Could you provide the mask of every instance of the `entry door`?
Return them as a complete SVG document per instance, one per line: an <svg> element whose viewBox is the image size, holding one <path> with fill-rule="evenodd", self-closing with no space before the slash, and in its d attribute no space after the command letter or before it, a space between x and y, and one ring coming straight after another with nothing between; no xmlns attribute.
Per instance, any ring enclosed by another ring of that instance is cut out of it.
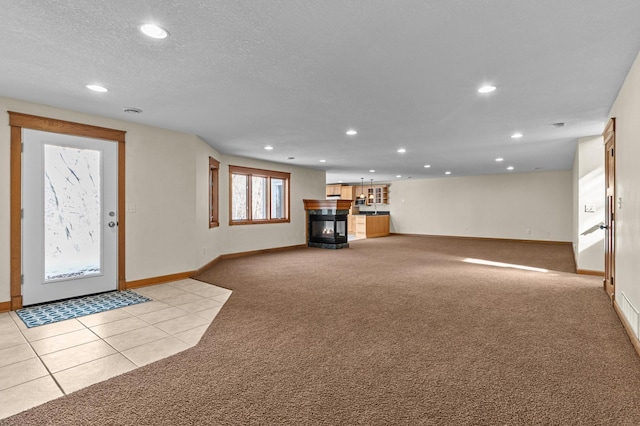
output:
<svg viewBox="0 0 640 426"><path fill-rule="evenodd" d="M22 188L23 212L22 228L23 284L22 293L24 305L28 305L113 290L117 289L117 143L101 140L23 129L23 184Z"/></svg>
<svg viewBox="0 0 640 426"><path fill-rule="evenodd" d="M613 303L615 296L615 283L614 279L615 271L615 209L616 205L615 192L615 119L611 118L608 123L603 134L605 147L605 159L606 207L605 224L603 227L605 231L605 270L604 289Z"/></svg>

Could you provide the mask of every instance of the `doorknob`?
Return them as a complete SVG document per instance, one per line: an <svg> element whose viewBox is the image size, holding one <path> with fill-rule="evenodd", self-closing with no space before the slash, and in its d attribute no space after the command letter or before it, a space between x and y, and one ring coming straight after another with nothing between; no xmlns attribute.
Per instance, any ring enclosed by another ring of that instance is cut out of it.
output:
<svg viewBox="0 0 640 426"><path fill-rule="evenodd" d="M108 224L109 227L112 228L116 226L116 223L112 221L111 220Z"/></svg>
<svg viewBox="0 0 640 426"><path fill-rule="evenodd" d="M609 229L609 226L604 224L600 224L599 227L601 229Z"/></svg>

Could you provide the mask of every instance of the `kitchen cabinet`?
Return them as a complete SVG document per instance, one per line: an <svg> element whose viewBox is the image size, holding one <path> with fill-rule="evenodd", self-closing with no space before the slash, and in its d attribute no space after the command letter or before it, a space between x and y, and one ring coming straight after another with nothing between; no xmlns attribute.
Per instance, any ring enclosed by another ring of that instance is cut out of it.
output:
<svg viewBox="0 0 640 426"><path fill-rule="evenodd" d="M340 195L340 199L353 200L355 200L356 196L355 195L355 188L356 187L352 186L345 185L341 187Z"/></svg>
<svg viewBox="0 0 640 426"><path fill-rule="evenodd" d="M333 184L331 185L326 185L326 195L329 196L339 196L341 195L341 191L342 185L338 184Z"/></svg>
<svg viewBox="0 0 640 426"><path fill-rule="evenodd" d="M367 188L367 205L380 204L388 204L388 185L378 185L371 187Z"/></svg>
<svg viewBox="0 0 640 426"><path fill-rule="evenodd" d="M352 214L350 209L350 213L347 218L348 222L348 234L355 235L356 233L356 219L357 215Z"/></svg>
<svg viewBox="0 0 640 426"><path fill-rule="evenodd" d="M390 232L389 230L390 226L389 224L390 216L388 215L355 215L355 234L357 238L371 238L388 236Z"/></svg>

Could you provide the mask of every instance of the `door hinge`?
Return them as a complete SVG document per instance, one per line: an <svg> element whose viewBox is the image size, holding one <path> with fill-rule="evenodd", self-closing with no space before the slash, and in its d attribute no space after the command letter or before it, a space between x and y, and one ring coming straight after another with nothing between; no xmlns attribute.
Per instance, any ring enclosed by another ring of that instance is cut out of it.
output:
<svg viewBox="0 0 640 426"><path fill-rule="evenodd" d="M21 142L21 153L25 152L24 151L24 144L25 143Z"/></svg>
<svg viewBox="0 0 640 426"><path fill-rule="evenodd" d="M610 281L612 288L615 284L614 283L614 277L612 276L610 280Z"/></svg>
<svg viewBox="0 0 640 426"><path fill-rule="evenodd" d="M21 219L25 218L24 217L24 209L21 209Z"/></svg>
<svg viewBox="0 0 640 426"><path fill-rule="evenodd" d="M24 283L24 275L21 275L20 280L21 285L25 284Z"/></svg>

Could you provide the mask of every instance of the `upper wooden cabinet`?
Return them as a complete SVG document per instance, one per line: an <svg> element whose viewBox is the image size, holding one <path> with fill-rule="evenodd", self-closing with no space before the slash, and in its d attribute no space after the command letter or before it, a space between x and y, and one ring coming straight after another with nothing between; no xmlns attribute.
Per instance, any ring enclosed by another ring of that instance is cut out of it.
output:
<svg viewBox="0 0 640 426"><path fill-rule="evenodd" d="M371 187L367 188L367 205L380 204L388 204L388 185L378 185Z"/></svg>
<svg viewBox="0 0 640 426"><path fill-rule="evenodd" d="M329 185L326 185L326 196L338 196L342 199L346 199L355 200L359 197L361 192L363 191L366 198L366 205L381 204L388 204L388 185L374 185L373 187L369 186L355 186L336 184ZM373 198L369 197L373 194Z"/></svg>
<svg viewBox="0 0 640 426"><path fill-rule="evenodd" d="M355 187L353 186L348 186L346 185L341 187L340 198L342 199L355 200L356 197L355 192Z"/></svg>
<svg viewBox="0 0 640 426"><path fill-rule="evenodd" d="M341 191L342 185L338 184L334 184L332 185L326 185L326 195L328 196L332 196L341 195Z"/></svg>

